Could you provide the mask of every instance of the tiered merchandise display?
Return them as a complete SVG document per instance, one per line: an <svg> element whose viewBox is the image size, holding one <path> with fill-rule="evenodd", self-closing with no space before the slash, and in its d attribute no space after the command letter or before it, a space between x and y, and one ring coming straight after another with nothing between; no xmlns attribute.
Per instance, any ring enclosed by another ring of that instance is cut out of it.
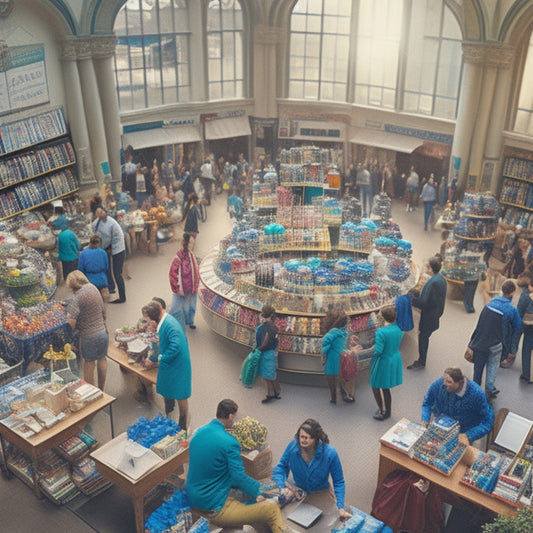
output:
<svg viewBox="0 0 533 533"><path fill-rule="evenodd" d="M485 255L492 247L501 211L499 203L490 195L466 193L460 208L460 217L451 238L447 241L443 266L443 275L450 280L463 282L469 280L478 279L480 273L486 271Z"/></svg>
<svg viewBox="0 0 533 533"><path fill-rule="evenodd" d="M235 228L233 234L222 240L217 248L202 260L200 274L204 286L200 293L205 318L217 333L248 346L253 346L261 308L267 302L276 308L276 324L280 333L279 346L279 370L307 374L322 374L323 370L320 358L322 351L322 319L331 308L343 308L349 316L348 349L358 349L359 369L367 368L373 352L375 330L382 325L378 313L383 305L393 303L396 297L415 285L419 273L410 258L410 244L402 241L398 226L390 221L356 220L342 227L339 246L331 241L329 222L339 225L344 214L337 203L333 207L323 194L324 176L319 149L290 149L290 159L281 162L281 186L277 188L278 207L267 223L255 208ZM386 266L384 274L378 275L369 261L357 259L359 248L368 254L374 246L374 241ZM353 233L364 234L364 244L343 242Z"/></svg>
<svg viewBox="0 0 533 533"><path fill-rule="evenodd" d="M36 115L23 116L17 120L0 124L0 220L73 193L78 187L74 169L76 159L73 147L68 137L67 127L62 108L56 108Z"/></svg>
<svg viewBox="0 0 533 533"><path fill-rule="evenodd" d="M50 345L57 349L63 348L64 344L71 341L71 330L66 321L66 314L64 306L57 302L48 301L55 291L56 285L56 272L50 261L34 249L18 242L12 237L6 237L0 247L0 310L2 322L0 326L0 351L8 364L12 365L23 362L24 370L29 363L39 358Z"/></svg>
<svg viewBox="0 0 533 533"><path fill-rule="evenodd" d="M500 202L506 206L505 214L503 220L506 224L521 225L525 228L530 228L533 222L533 161L529 160L512 157L508 157L504 161L502 173L504 179L502 189L500 195Z"/></svg>

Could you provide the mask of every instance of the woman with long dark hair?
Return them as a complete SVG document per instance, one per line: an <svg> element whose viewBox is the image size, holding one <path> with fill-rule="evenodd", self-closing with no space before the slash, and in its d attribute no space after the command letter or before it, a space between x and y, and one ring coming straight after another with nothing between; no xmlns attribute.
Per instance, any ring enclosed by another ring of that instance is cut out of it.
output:
<svg viewBox="0 0 533 533"><path fill-rule="evenodd" d="M291 472L295 484L299 488L307 492L326 491L336 503L342 521L352 516L344 509L345 483L340 459L337 452L329 443L329 438L320 425L316 420L309 418L300 425L293 441L291 441L285 450L279 462L273 470L272 478L282 490L289 475ZM329 481L330 475L333 483L333 494Z"/></svg>

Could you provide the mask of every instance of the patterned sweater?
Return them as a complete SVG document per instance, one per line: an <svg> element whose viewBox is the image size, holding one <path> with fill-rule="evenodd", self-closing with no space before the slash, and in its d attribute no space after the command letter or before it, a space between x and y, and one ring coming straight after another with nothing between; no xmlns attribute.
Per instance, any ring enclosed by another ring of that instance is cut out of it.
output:
<svg viewBox="0 0 533 533"><path fill-rule="evenodd" d="M436 417L445 415L459 421L461 432L465 433L471 443L487 434L492 428L494 421L494 413L482 389L475 382L467 380L465 393L461 396L453 392L449 393L443 383L443 376L431 384L424 398L422 406L422 421L429 422L432 412Z"/></svg>

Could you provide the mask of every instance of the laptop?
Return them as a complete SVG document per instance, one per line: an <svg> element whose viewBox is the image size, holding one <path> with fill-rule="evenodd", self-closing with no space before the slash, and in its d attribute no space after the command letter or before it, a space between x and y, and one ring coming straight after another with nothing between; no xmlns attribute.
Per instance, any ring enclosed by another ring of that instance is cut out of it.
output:
<svg viewBox="0 0 533 533"><path fill-rule="evenodd" d="M323 513L321 509L313 505L308 503L302 502L289 514L287 518L297 524L306 529L314 525Z"/></svg>

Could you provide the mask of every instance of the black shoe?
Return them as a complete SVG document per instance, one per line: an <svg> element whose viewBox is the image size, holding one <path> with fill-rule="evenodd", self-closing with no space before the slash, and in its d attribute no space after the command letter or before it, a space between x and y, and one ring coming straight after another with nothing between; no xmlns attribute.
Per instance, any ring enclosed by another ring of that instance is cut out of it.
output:
<svg viewBox="0 0 533 533"><path fill-rule="evenodd" d="M279 393L275 395L274 398L274 399L278 400L282 399L281 395Z"/></svg>
<svg viewBox="0 0 533 533"><path fill-rule="evenodd" d="M275 398L275 396L272 396L268 395L260 402L264 404L272 402Z"/></svg>
<svg viewBox="0 0 533 533"><path fill-rule="evenodd" d="M528 382L530 381L529 378L525 377L524 375L520 375L520 378L518 379Z"/></svg>
<svg viewBox="0 0 533 533"><path fill-rule="evenodd" d="M497 396L500 392L500 390L496 389L495 389L487 393L486 394L488 400L493 399L497 397Z"/></svg>
<svg viewBox="0 0 533 533"><path fill-rule="evenodd" d="M330 398L330 403L336 405L337 402L335 401L337 400L331 399Z"/></svg>
<svg viewBox="0 0 533 533"><path fill-rule="evenodd" d="M126 301L126 299L118 299L108 302L112 304L118 304L127 302Z"/></svg>
<svg viewBox="0 0 533 533"><path fill-rule="evenodd" d="M422 364L419 360L415 360L411 365L407 366L407 369L421 369L425 368L425 364Z"/></svg>
<svg viewBox="0 0 533 533"><path fill-rule="evenodd" d="M189 328L194 330L195 328L196 330L196 325L192 324L191 325L190 323Z"/></svg>
<svg viewBox="0 0 533 533"><path fill-rule="evenodd" d="M385 420L385 412L381 411L377 411L373 416L374 419L377 420L381 421Z"/></svg>

